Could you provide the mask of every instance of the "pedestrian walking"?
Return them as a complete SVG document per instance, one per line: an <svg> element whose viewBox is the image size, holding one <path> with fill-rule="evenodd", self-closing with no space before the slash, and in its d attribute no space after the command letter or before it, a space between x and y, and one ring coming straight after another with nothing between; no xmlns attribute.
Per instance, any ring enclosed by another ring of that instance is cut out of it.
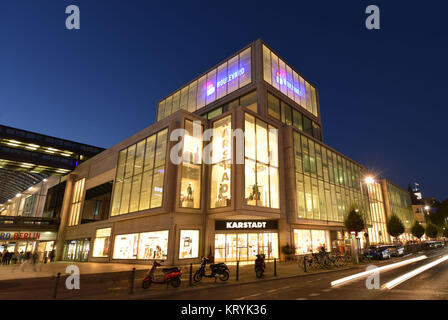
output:
<svg viewBox="0 0 448 320"><path fill-rule="evenodd" d="M55 254L54 248L49 254L50 262L54 262Z"/></svg>

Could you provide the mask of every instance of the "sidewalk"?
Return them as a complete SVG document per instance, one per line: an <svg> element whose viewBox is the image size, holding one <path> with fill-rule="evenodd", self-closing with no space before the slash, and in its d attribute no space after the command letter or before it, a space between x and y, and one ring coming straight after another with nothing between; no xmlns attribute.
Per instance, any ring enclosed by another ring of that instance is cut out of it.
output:
<svg viewBox="0 0 448 320"><path fill-rule="evenodd" d="M138 270L147 270L149 265L139 265L111 263L76 262L54 262L45 264L39 263L35 265L29 264L24 266L23 271L19 269L22 266L18 264L14 265L0 265L0 281L21 279L36 278L55 277L58 273L65 274L67 266L71 265L75 265L79 267L81 275L92 274L100 274L117 272L130 271L134 267Z"/></svg>

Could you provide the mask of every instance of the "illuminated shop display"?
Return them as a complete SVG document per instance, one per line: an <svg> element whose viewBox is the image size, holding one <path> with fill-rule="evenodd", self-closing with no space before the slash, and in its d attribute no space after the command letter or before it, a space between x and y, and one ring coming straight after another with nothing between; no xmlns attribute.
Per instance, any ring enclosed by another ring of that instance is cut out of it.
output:
<svg viewBox="0 0 448 320"><path fill-rule="evenodd" d="M318 117L317 103L317 94L316 89L287 65L276 55L263 44L263 76L264 80L275 88L283 93L307 110L315 116Z"/></svg>
<svg viewBox="0 0 448 320"><path fill-rule="evenodd" d="M111 228L106 228L102 229L98 229L96 230L94 243L93 249L93 253L92 257L108 257L109 253L110 239L111 232Z"/></svg>
<svg viewBox="0 0 448 320"><path fill-rule="evenodd" d="M271 259L278 258L278 233L259 232L261 233L249 233L227 234L215 234L215 261L234 261L255 260L257 254L265 254L266 259Z"/></svg>
<svg viewBox="0 0 448 320"><path fill-rule="evenodd" d="M212 156L211 175L210 198L210 207L213 208L230 206L231 201L231 174L232 170L231 163L232 152L231 123L231 116L226 117L214 122L213 127Z"/></svg>
<svg viewBox="0 0 448 320"><path fill-rule="evenodd" d="M63 260L74 261L88 261L90 246L90 239L81 239L79 240L72 240L66 241L64 248Z"/></svg>
<svg viewBox="0 0 448 320"><path fill-rule="evenodd" d="M202 125L198 125L200 134L197 138L194 134L193 122L189 120L185 120L185 127L186 133L183 138L183 159L181 169L180 203L180 207L193 208L197 209L200 208L201 196L202 153Z"/></svg>
<svg viewBox="0 0 448 320"><path fill-rule="evenodd" d="M294 229L294 238L295 254L302 254L315 253L319 251L323 246L326 251L330 251L330 238L329 231L323 230Z"/></svg>
<svg viewBox="0 0 448 320"><path fill-rule="evenodd" d="M180 109L187 110L193 112L216 100L221 98L234 91L250 83L251 83L251 48L247 48L246 50L228 60L219 66L197 80L195 80L188 85L180 89L174 94L159 102L157 118L158 121L163 119Z"/></svg>
<svg viewBox="0 0 448 320"><path fill-rule="evenodd" d="M296 179L297 209L298 218L343 222L344 214L353 206L360 208L365 215L365 220L367 224L371 224L371 219L367 196L367 190L361 189L360 178L363 174L363 168L355 163L294 130L294 144Z"/></svg>
<svg viewBox="0 0 448 320"><path fill-rule="evenodd" d="M198 258L199 254L199 230L181 230L180 233L179 257L179 259Z"/></svg>
<svg viewBox="0 0 448 320"><path fill-rule="evenodd" d="M111 215L114 216L137 211L160 207L162 205L166 150L168 129L165 129L143 140L120 151L119 155L113 194Z"/></svg>
<svg viewBox="0 0 448 320"><path fill-rule="evenodd" d="M116 259L167 259L168 241L168 230L165 231L161 231L129 234L115 236L114 251L113 258Z"/></svg>
<svg viewBox="0 0 448 320"><path fill-rule="evenodd" d="M279 208L279 187L278 164L278 132L275 128L260 120L246 113L245 116L245 199L247 204L264 207Z"/></svg>

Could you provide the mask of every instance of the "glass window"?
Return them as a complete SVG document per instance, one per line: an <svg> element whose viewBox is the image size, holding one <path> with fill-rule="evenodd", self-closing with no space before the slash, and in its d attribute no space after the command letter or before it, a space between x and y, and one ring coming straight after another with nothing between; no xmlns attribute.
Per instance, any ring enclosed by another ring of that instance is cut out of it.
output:
<svg viewBox="0 0 448 320"><path fill-rule="evenodd" d="M303 131L303 125L302 114L298 111L295 109L293 109L293 123L294 127L295 127L300 130Z"/></svg>
<svg viewBox="0 0 448 320"><path fill-rule="evenodd" d="M161 259L165 260L167 258L168 242L168 230L163 231L149 232L144 233L140 233L139 237L138 246L138 253L137 255L138 259Z"/></svg>
<svg viewBox="0 0 448 320"><path fill-rule="evenodd" d="M138 232L133 234L117 235L115 237L114 250L113 259L136 259L137 257L138 236Z"/></svg>
<svg viewBox="0 0 448 320"><path fill-rule="evenodd" d="M284 62L280 58L279 61L279 73L280 91L286 95L287 95L287 81L286 66Z"/></svg>
<svg viewBox="0 0 448 320"><path fill-rule="evenodd" d="M235 58L231 58L228 62L228 75L227 92L228 94L238 89L239 83L238 76L239 72L238 67L238 56L233 57Z"/></svg>
<svg viewBox="0 0 448 320"><path fill-rule="evenodd" d="M312 112L311 97L310 88L310 84L306 81L305 80L306 97L306 108L311 114Z"/></svg>
<svg viewBox="0 0 448 320"><path fill-rule="evenodd" d="M210 120L222 114L223 113L223 109L222 107L218 107L211 111L206 114L206 118L209 120Z"/></svg>
<svg viewBox="0 0 448 320"><path fill-rule="evenodd" d="M321 131L320 126L313 121L312 123L313 137L319 140L322 140L321 135Z"/></svg>
<svg viewBox="0 0 448 320"><path fill-rule="evenodd" d="M268 114L278 120L280 120L280 103L279 99L268 93Z"/></svg>
<svg viewBox="0 0 448 320"><path fill-rule="evenodd" d="M112 200L112 216L161 206L161 198L163 194L163 178L165 163L167 129L165 129L137 143L120 152L118 162L116 175L114 192ZM158 176L153 179L153 175ZM154 198L154 202L150 201Z"/></svg>
<svg viewBox="0 0 448 320"><path fill-rule="evenodd" d="M180 236L179 255L179 259L198 258L199 254L199 230L180 230Z"/></svg>
<svg viewBox="0 0 448 320"><path fill-rule="evenodd" d="M227 78L228 80L227 71L227 62L224 63L218 67L217 76L217 99L224 97L227 93Z"/></svg>
<svg viewBox="0 0 448 320"><path fill-rule="evenodd" d="M172 104L173 96L169 96L171 97L166 98L165 103L165 111L164 116L166 117L172 114Z"/></svg>
<svg viewBox="0 0 448 320"><path fill-rule="evenodd" d="M165 100L164 100L159 103L157 119L158 121L164 118L165 114Z"/></svg>
<svg viewBox="0 0 448 320"><path fill-rule="evenodd" d="M193 81L189 86L188 104L187 109L189 112L193 112L196 110L197 102L196 104L197 94L197 81Z"/></svg>
<svg viewBox="0 0 448 320"><path fill-rule="evenodd" d="M207 74L206 91L206 104L208 104L216 100L216 69L215 69L213 70Z"/></svg>
<svg viewBox="0 0 448 320"><path fill-rule="evenodd" d="M172 113L173 113L179 110L180 108L180 91L177 91L173 96Z"/></svg>
<svg viewBox="0 0 448 320"><path fill-rule="evenodd" d="M180 207L193 208L200 208L201 192L202 154L202 125L194 123L189 120L185 120L185 127L186 133L183 139L183 161L181 169L180 205ZM193 126L199 126L200 137L196 137L194 134L197 129Z"/></svg>
<svg viewBox="0 0 448 320"><path fill-rule="evenodd" d="M245 127L246 131L245 140L245 196L247 204L261 206L277 208L279 205L278 172L277 167L273 164L278 165L278 136L275 128L267 125L266 123L247 114L246 113ZM269 139L275 140L270 143ZM270 173L273 175L271 178Z"/></svg>
<svg viewBox="0 0 448 320"><path fill-rule="evenodd" d="M77 225L80 223L80 214L81 204L84 197L83 196L85 180L84 178L75 182L73 189L73 194L69 219L68 226L72 226Z"/></svg>
<svg viewBox="0 0 448 320"><path fill-rule="evenodd" d="M282 101L281 102L282 121L282 122L286 124L287 125L292 125L292 112L291 107Z"/></svg>
<svg viewBox="0 0 448 320"><path fill-rule="evenodd" d="M187 110L188 110L188 98L189 88L188 86L184 86L186 87L182 88L181 92L180 105L180 109Z"/></svg>
<svg viewBox="0 0 448 320"><path fill-rule="evenodd" d="M212 155L210 195L210 207L212 208L229 206L231 198L231 157L232 153L231 134L231 115L214 122L213 126Z"/></svg>
<svg viewBox="0 0 448 320"><path fill-rule="evenodd" d="M303 117L303 131L309 135L311 136L313 135L312 126L312 122L308 117L304 116Z"/></svg>
<svg viewBox="0 0 448 320"><path fill-rule="evenodd" d="M272 51L271 54L271 59L272 77L272 84L275 88L279 90L280 88L279 84L280 82L280 76L278 62L278 58Z"/></svg>
<svg viewBox="0 0 448 320"><path fill-rule="evenodd" d="M240 88L250 83L251 81L251 49L250 47L240 53L239 58L239 68L238 72L239 82L239 86Z"/></svg>
<svg viewBox="0 0 448 320"><path fill-rule="evenodd" d="M201 108L205 106L207 90L206 80L206 76L205 75L198 80L197 99L197 109Z"/></svg>
<svg viewBox="0 0 448 320"><path fill-rule="evenodd" d="M330 248L330 240L329 231L323 230L294 229L294 238L295 254L298 255L303 254L316 253L320 251L323 246L328 252Z"/></svg>
<svg viewBox="0 0 448 320"><path fill-rule="evenodd" d="M250 110L254 112L258 112L257 99L257 92L255 91L252 92L240 98L240 105L249 109Z"/></svg>
<svg viewBox="0 0 448 320"><path fill-rule="evenodd" d="M317 105L317 98L316 91L314 87L310 85L311 103L312 107L312 111L313 115L318 116Z"/></svg>
<svg viewBox="0 0 448 320"><path fill-rule="evenodd" d="M92 257L108 257L109 253L109 246L110 242L111 228L104 228L102 229L97 229L96 232L94 243L93 253Z"/></svg>
<svg viewBox="0 0 448 320"><path fill-rule="evenodd" d="M272 84L271 67L271 60L270 51L264 44L263 47L263 75L264 79L267 83Z"/></svg>

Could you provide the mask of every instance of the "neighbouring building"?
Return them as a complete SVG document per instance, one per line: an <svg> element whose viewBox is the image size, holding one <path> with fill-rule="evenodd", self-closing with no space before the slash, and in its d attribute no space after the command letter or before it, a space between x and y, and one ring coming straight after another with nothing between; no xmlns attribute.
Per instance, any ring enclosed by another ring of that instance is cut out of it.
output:
<svg viewBox="0 0 448 320"><path fill-rule="evenodd" d="M394 214L399 217L403 224L405 228L405 232L400 236L400 240L414 240L410 230L415 219L414 214L412 207L411 199L410 195L408 191L396 185L390 181L386 179L381 180L385 202L386 216L388 220Z"/></svg>

